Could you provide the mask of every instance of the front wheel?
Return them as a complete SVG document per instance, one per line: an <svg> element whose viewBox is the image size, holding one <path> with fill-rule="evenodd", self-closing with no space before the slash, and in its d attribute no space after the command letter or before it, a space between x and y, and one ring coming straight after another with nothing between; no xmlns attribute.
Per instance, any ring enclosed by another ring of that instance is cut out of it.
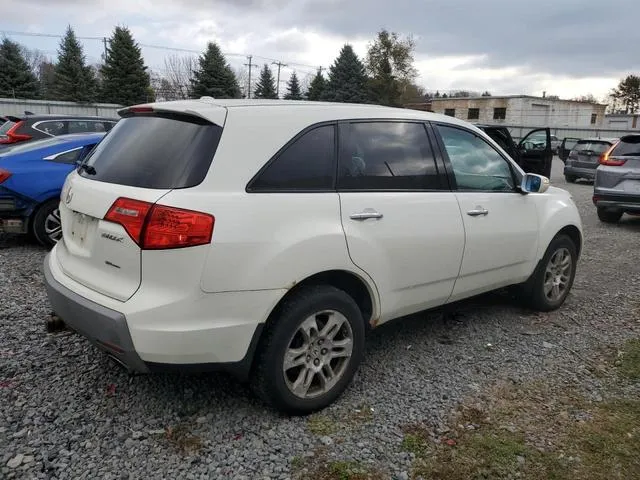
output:
<svg viewBox="0 0 640 480"><path fill-rule="evenodd" d="M365 329L362 315L355 301L346 292L330 286L312 286L294 293L284 301L266 329L257 353L252 374L252 387L261 399L271 406L285 413L298 415L311 413L327 406L338 398L351 381L363 357Z"/></svg>
<svg viewBox="0 0 640 480"><path fill-rule="evenodd" d="M613 210L602 208L597 208L597 213L600 220L605 223L615 223L619 221L623 214L623 210Z"/></svg>
<svg viewBox="0 0 640 480"><path fill-rule="evenodd" d="M576 274L577 252L576 246L572 239L565 235L558 235L550 243L541 262L532 276L521 288L521 299L530 307L539 311L551 311L557 309L563 304L571 289Z"/></svg>
<svg viewBox="0 0 640 480"><path fill-rule="evenodd" d="M62 229L59 210L59 199L53 199L42 204L35 213L32 224L32 232L37 241L48 248L52 247L62 238Z"/></svg>

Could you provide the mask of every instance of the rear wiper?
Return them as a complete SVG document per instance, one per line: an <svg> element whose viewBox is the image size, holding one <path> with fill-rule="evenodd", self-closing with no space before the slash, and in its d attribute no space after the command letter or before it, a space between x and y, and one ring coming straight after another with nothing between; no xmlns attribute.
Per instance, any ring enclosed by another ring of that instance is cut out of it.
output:
<svg viewBox="0 0 640 480"><path fill-rule="evenodd" d="M83 163L78 167L80 171L84 170L87 174L91 175L95 175L96 173L96 171L94 167L85 163Z"/></svg>

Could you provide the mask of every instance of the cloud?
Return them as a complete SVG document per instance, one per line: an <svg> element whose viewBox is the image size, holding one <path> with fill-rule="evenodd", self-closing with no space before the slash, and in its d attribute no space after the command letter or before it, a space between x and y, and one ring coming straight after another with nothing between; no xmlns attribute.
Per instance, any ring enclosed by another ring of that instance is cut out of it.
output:
<svg viewBox="0 0 640 480"><path fill-rule="evenodd" d="M640 36L637 20L640 16L640 3L629 0L610 0L606 5L597 0L540 0L533 2L506 0L403 0L392 2L380 0L21 0L19 9L5 9L0 20L0 29L62 33L67 23L71 23L80 36L108 36L115 24L128 25L140 43L201 51L208 41L217 41L228 57L235 67L246 61L244 54L253 54L257 63L278 59L290 65L282 72L285 79L293 68L309 73L315 65L329 67L345 41L351 43L359 55L364 56L367 44L382 27L416 38L416 62L420 82L431 89L489 90L495 93L549 93L574 96L590 92L603 96L623 75L640 71L640 58L637 54ZM164 56L171 52L144 47L143 52L149 66L162 65ZM99 42L85 41L88 57L97 58L101 51ZM24 43L31 42L48 51L56 50L50 39L47 44L26 37L17 39Z"/></svg>

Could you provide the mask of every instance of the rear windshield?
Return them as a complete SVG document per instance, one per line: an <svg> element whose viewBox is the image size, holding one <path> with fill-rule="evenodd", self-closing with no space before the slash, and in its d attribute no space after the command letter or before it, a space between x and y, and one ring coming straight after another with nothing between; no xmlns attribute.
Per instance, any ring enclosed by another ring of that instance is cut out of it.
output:
<svg viewBox="0 0 640 480"><path fill-rule="evenodd" d="M123 118L110 131L87 158L86 164L95 168L80 170L82 176L104 182L144 188L167 189L192 187L202 182L209 168L221 137L222 127L193 116L155 113L147 115L137 115Z"/></svg>
<svg viewBox="0 0 640 480"><path fill-rule="evenodd" d="M584 142L580 141L574 147L575 151L580 152L585 152L590 151L594 153L600 154L606 152L611 146L611 144L607 142L594 142L590 141Z"/></svg>
<svg viewBox="0 0 640 480"><path fill-rule="evenodd" d="M15 123L15 122L10 121L6 121L0 125L0 136L6 135L6 134Z"/></svg>
<svg viewBox="0 0 640 480"><path fill-rule="evenodd" d="M612 156L640 156L640 135L638 136L628 137L622 138L616 146L611 153Z"/></svg>

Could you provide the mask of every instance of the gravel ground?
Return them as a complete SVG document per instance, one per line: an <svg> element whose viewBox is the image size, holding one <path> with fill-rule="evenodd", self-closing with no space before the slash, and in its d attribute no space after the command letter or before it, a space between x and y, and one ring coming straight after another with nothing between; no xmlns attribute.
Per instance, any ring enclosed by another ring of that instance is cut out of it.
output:
<svg viewBox="0 0 640 480"><path fill-rule="evenodd" d="M601 225L591 203L591 184L566 185L561 175L561 162L555 161L553 183L569 189L580 207L587 237L572 294L563 308L550 314L532 313L517 306L505 295L491 294L460 305L448 314L423 314L379 328L369 338L365 360L352 386L334 406L311 418L284 418L263 407L243 386L224 375L164 375L129 377L79 336L67 333L47 334L43 324L49 313L40 270L45 250L18 237L0 237L0 478L228 478L233 479L292 478L292 463L299 476L306 477L305 465L333 460L354 460L383 472L383 478L407 478L412 456L401 449L402 425L422 423L438 427L460 400L488 383L506 378L516 383L539 376L578 379L594 397L605 395L597 378L585 371L585 358L609 346L616 346L640 332L640 218L625 216L619 225Z"/></svg>

